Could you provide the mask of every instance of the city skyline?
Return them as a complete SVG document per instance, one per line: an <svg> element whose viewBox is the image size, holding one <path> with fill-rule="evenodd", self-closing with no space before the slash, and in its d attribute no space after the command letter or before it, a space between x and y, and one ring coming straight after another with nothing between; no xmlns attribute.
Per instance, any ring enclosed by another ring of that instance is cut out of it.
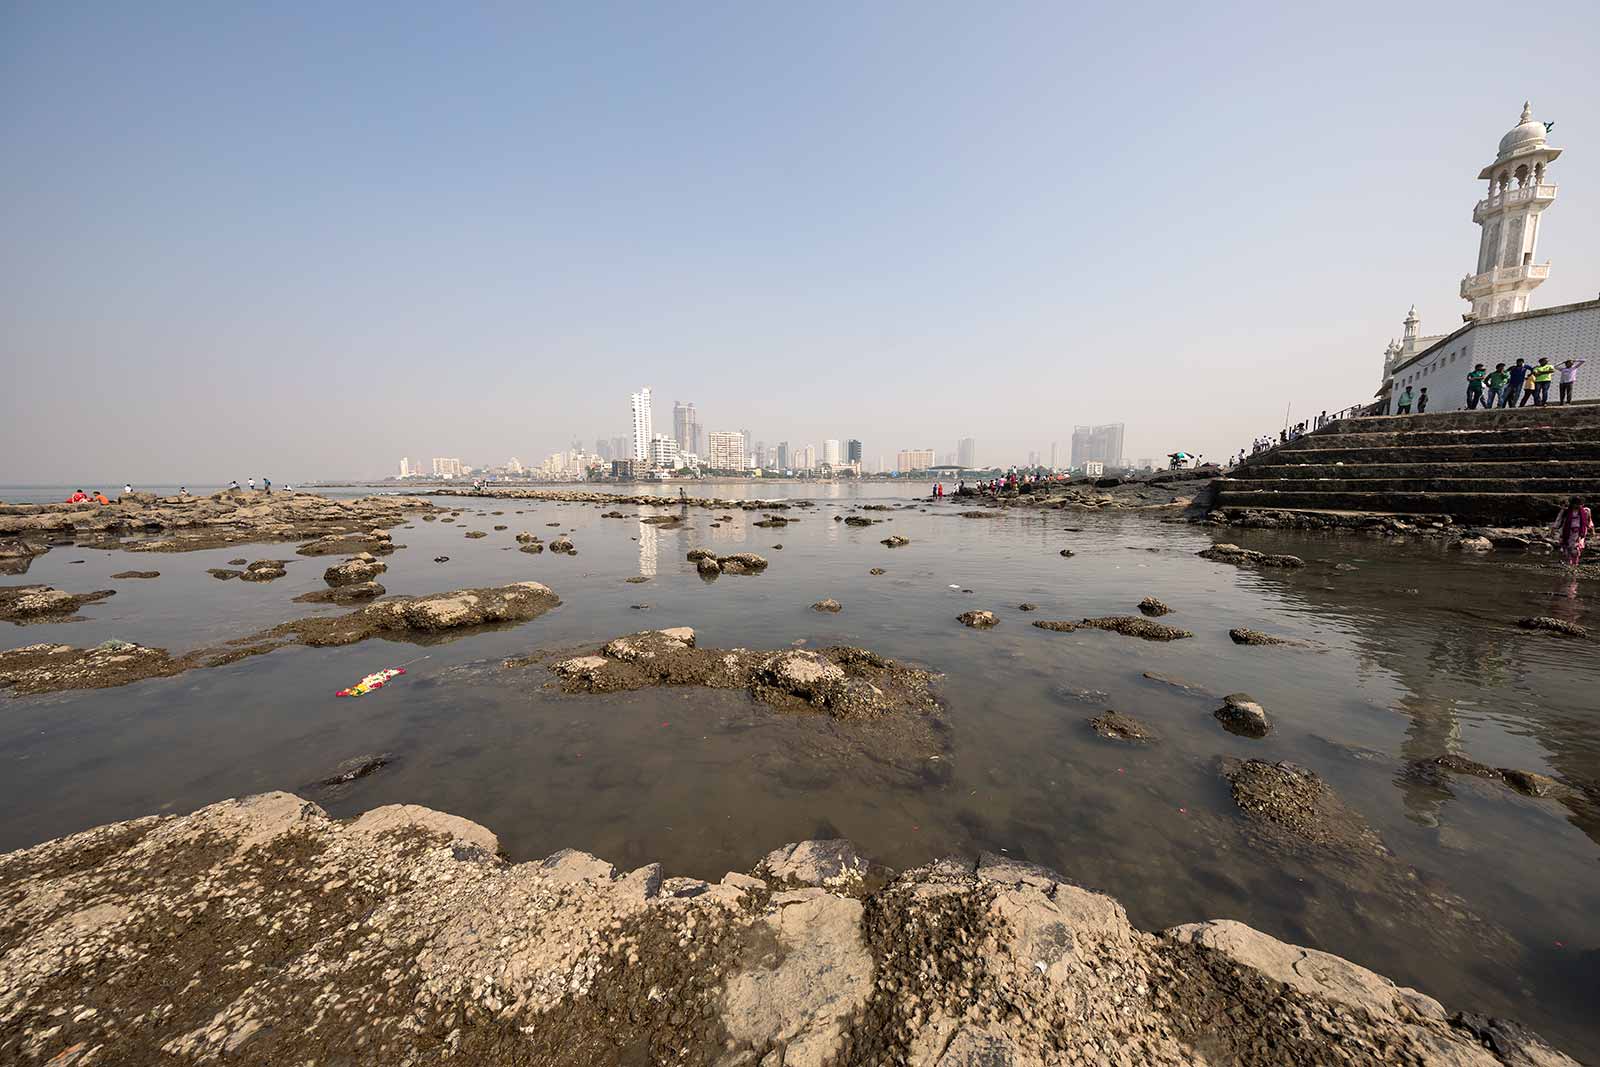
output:
<svg viewBox="0 0 1600 1067"><path fill-rule="evenodd" d="M1349 10L1332 27L1312 9L1267 8L1155 29L1132 11L1008 8L977 19L906 6L678 15L649 8L443 12L295 5L210 11L33 4L10 11L0 42L0 126L11 149L0 185L12 222L0 260L0 361L25 385L0 418L0 481L226 479L269 468L286 479L382 476L420 445L462 457L548 456L579 437L620 432L613 380L652 381L665 396L693 397L701 426L759 428L757 440L819 443L855 433L871 457L975 436L988 463L1045 455L1077 425L1127 419L1126 455L1229 454L1290 421L1372 399L1375 358L1413 303L1432 334L1461 320L1460 278L1477 260L1477 168L1524 104L1557 126L1561 195L1540 221L1539 258L1553 264L1535 306L1591 300L1600 288L1600 128L1593 5L1551 0L1539 17L1569 32L1455 39L1436 30L1499 10L1427 0L1411 6ZM1117 211L1084 210L1101 189L1115 189ZM1231 75L1219 75L1212 46L1226 44ZM1458 79L1462 69L1514 72L1503 78ZM1066 36L1084 61L1059 61ZM90 420L101 433L62 432Z"/></svg>

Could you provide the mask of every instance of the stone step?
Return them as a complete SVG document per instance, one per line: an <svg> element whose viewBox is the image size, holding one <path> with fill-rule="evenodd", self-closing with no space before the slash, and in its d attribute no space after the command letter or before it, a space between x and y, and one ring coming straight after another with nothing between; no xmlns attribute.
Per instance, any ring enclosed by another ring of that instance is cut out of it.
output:
<svg viewBox="0 0 1600 1067"><path fill-rule="evenodd" d="M1284 463L1252 465L1239 468L1230 476L1230 481L1253 482L1286 479L1357 478L1405 478L1438 477L1526 479L1531 478L1600 478L1600 459L1530 459L1486 461L1389 463L1360 461L1348 463L1299 462L1297 458L1286 457Z"/></svg>
<svg viewBox="0 0 1600 1067"><path fill-rule="evenodd" d="M1363 448L1329 448L1290 453L1279 451L1263 454L1257 461L1270 461L1270 465L1281 465L1291 458L1302 455L1313 456L1320 463L1454 463L1474 461L1547 460L1589 460L1600 458L1600 442L1549 442L1537 441L1486 445L1448 445L1396 446L1379 449Z"/></svg>
<svg viewBox="0 0 1600 1067"><path fill-rule="evenodd" d="M1499 428L1559 421L1575 424L1600 425L1600 400L1585 400L1566 405L1551 403L1541 407L1532 406L1487 410L1437 412L1405 416L1379 416L1339 420L1318 432L1405 432L1432 431L1465 428ZM1559 391L1552 385L1552 396Z"/></svg>
<svg viewBox="0 0 1600 1067"><path fill-rule="evenodd" d="M1600 500L1600 476L1587 478L1562 477L1540 478L1467 478L1450 475L1431 477L1366 477L1352 475L1339 478L1231 479L1224 483L1224 491L1233 492L1277 491L1282 492L1353 492L1386 493L1429 492L1495 494L1528 493L1565 496L1577 495Z"/></svg>
<svg viewBox="0 0 1600 1067"><path fill-rule="evenodd" d="M1586 441L1600 439L1600 425L1592 426L1563 424L1539 426L1404 432L1319 433L1306 436L1274 448L1273 455L1330 448L1413 446L1429 445L1518 443L1532 441Z"/></svg>
<svg viewBox="0 0 1600 1067"><path fill-rule="evenodd" d="M1288 510L1320 510L1377 513L1423 513L1448 515L1458 522L1488 525L1526 525L1552 523L1566 499L1565 493L1353 492L1281 491L1242 491L1230 488L1222 482L1214 506L1221 508L1250 508Z"/></svg>

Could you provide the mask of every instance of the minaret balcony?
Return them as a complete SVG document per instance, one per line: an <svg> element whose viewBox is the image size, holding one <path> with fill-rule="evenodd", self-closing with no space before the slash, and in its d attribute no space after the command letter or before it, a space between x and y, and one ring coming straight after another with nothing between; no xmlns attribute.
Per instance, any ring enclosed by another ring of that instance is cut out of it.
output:
<svg viewBox="0 0 1600 1067"><path fill-rule="evenodd" d="M1460 295L1463 299L1472 300L1499 291L1524 287L1530 288L1543 282L1549 276L1550 264L1530 264L1507 267L1500 267L1484 273L1463 277L1460 288Z"/></svg>
<svg viewBox="0 0 1600 1067"><path fill-rule="evenodd" d="M1473 222L1480 223L1488 216L1510 208L1533 203L1546 206L1556 198L1557 186L1553 184L1530 185L1506 189L1478 202L1473 209Z"/></svg>

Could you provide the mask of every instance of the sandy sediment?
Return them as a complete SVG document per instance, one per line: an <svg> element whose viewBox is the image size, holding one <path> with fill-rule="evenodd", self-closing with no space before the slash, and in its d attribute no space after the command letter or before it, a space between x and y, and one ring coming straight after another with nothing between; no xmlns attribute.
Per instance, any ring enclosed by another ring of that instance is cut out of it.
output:
<svg viewBox="0 0 1600 1067"><path fill-rule="evenodd" d="M0 857L0 1061L22 1064L223 1063L702 1064L732 1067L897 1064L920 1067L984 1064L1408 1064L1447 1067L1574 1063L1513 1022L1448 1011L1438 1001L1334 955L1281 942L1234 920L1199 921L1152 934L1133 928L1119 903L1044 868L1002 857L952 858L894 876L841 840L788 843L715 881L669 876L658 863L620 872L603 859L570 849L533 862L506 863L493 832L465 819L413 805L387 805L343 823L293 794L271 793L215 804L185 816L135 818Z"/></svg>

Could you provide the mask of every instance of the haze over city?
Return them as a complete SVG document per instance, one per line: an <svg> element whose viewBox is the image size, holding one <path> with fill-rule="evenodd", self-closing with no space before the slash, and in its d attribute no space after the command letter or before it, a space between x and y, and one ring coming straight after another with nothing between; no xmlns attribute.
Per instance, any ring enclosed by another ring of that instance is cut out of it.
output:
<svg viewBox="0 0 1600 1067"><path fill-rule="evenodd" d="M0 16L0 132L9 151L0 183L9 218L0 264L0 353L11 385L0 424L0 482L222 480L265 472L279 479L392 475L400 455L501 463L628 433L628 392L650 384L665 422L675 398L696 403L703 427L798 445L857 438L870 458L977 439L980 463L1020 463L1086 424L1125 422L1129 459L1182 450L1220 458L1294 418L1371 399L1387 344L1413 302L1429 335L1460 325L1459 279L1474 268L1476 173L1527 98L1569 151L1539 251L1554 264L1540 306L1593 298L1600 268L1600 165L1593 161L1600 19L1591 3L1541 5L1538 33L1478 33L1506 13L1501 4L1363 5L1326 13L1262 5L1227 12L1129 7L1085 13L1047 5L984 9L919 5L658 9L606 4L516 12L405 5L254 8L18 5Z"/></svg>

